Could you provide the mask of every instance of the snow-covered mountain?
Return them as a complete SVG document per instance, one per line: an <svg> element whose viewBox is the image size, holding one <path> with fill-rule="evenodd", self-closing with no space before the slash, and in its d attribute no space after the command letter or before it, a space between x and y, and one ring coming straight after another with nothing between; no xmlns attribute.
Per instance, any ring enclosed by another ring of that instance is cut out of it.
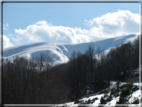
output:
<svg viewBox="0 0 142 107"><path fill-rule="evenodd" d="M102 50L103 50L107 52L109 49L116 46L129 41L133 41L137 36L138 35L130 34L132 35L123 36L112 38L107 39L98 41L85 43L75 44L65 44L54 42L44 42L32 43L23 45L15 46L8 48L3 49L3 58L12 58L18 55L19 56L25 56L29 57L34 56L38 54L43 53L53 58L54 65L57 64L61 63L65 63L65 62L69 61L69 59L73 51L78 52L84 53L90 45L94 47L94 50L96 53L99 46L101 51Z"/></svg>

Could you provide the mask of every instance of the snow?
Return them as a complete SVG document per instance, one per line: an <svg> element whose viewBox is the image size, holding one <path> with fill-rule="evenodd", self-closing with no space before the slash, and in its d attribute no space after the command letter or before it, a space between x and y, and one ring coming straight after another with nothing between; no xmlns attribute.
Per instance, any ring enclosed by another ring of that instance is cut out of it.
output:
<svg viewBox="0 0 142 107"><path fill-rule="evenodd" d="M133 42L137 37L138 39L138 34L137 36L130 38L129 38L124 42L126 43L130 41L131 42Z"/></svg>
<svg viewBox="0 0 142 107"><path fill-rule="evenodd" d="M104 106L115 106L117 101L119 101L119 96L115 98L114 96L110 102L106 102L108 103Z"/></svg>
<svg viewBox="0 0 142 107"><path fill-rule="evenodd" d="M86 101L90 99L91 101L93 98L97 98L99 99L94 102L96 103L100 103L100 100L103 95L104 97L104 94L99 94L98 96L98 93L95 94L87 98L83 98L79 100L82 101ZM93 104L94 104L94 103L93 102Z"/></svg>
<svg viewBox="0 0 142 107"><path fill-rule="evenodd" d="M100 104L100 100L102 96L103 98L104 94L100 94L98 95L97 95L94 97L93 98L97 97L99 99L97 100L92 104L95 105L99 105Z"/></svg>
<svg viewBox="0 0 142 107"><path fill-rule="evenodd" d="M137 82L132 84L140 87L139 88L141 87L142 89L142 83L139 83Z"/></svg>
<svg viewBox="0 0 142 107"><path fill-rule="evenodd" d="M75 44L63 44L55 42L46 42L32 43L23 45L15 46L8 48L4 48L3 51L3 57L6 58L12 58L18 55L19 56L27 56L27 58L31 58L29 57L34 56L41 54L39 53L43 53L53 58L53 65L60 64L60 63L64 63L68 62L71 56L73 51L78 52L85 53L89 46L93 46L94 48L94 53L97 54L97 50L99 46L100 47L100 51L105 51L106 49L106 53L108 53L110 49L127 41L128 39L136 37L136 35L132 34L130 35L124 36L112 38L107 39L98 41L85 43Z"/></svg>
<svg viewBox="0 0 142 107"><path fill-rule="evenodd" d="M136 98L140 99L141 97L141 91L139 90L135 91L132 93L130 100L129 98L129 103L132 103Z"/></svg>

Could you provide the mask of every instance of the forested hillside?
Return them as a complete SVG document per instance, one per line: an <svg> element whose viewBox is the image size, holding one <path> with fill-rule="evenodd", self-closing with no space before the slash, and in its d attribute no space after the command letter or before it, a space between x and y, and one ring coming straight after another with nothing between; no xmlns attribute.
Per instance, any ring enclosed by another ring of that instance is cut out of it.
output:
<svg viewBox="0 0 142 107"><path fill-rule="evenodd" d="M37 56L28 60L18 57L12 62L8 60L3 63L2 68L3 69L2 76L2 94L3 100L1 101L5 104L55 104L64 103L70 101L74 101L90 93L94 93L106 88L112 80L117 81L124 82L128 82L132 87L134 74L133 69L137 69L139 66L139 41L138 37L135 41L131 42L125 43L110 50L106 56L103 51L98 48L96 53L94 53L94 48L90 45L84 54L77 52L73 52L70 57L70 61L66 63L54 66L52 64L44 63L44 59L51 60L53 59L42 53ZM94 58L94 54L98 54L96 55L100 59Z"/></svg>

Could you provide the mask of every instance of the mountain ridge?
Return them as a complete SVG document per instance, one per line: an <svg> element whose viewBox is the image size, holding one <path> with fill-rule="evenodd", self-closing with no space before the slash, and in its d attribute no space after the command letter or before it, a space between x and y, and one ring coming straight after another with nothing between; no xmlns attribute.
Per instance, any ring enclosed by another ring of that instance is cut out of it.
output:
<svg viewBox="0 0 142 107"><path fill-rule="evenodd" d="M89 42L76 44L64 44L56 42L44 42L32 43L16 46L15 46L8 48L3 49L3 57L6 58L12 58L18 55L19 56L24 56L24 55L28 57L34 56L41 53L47 54L49 56L53 58L54 64L54 65L62 63L68 62L71 55L73 51L84 53L87 49L89 46L93 46L96 54L98 48L99 46L101 51L102 50L104 51L121 44L129 41L137 37L137 35L131 34L132 35L123 36L112 38L101 40L93 42Z"/></svg>

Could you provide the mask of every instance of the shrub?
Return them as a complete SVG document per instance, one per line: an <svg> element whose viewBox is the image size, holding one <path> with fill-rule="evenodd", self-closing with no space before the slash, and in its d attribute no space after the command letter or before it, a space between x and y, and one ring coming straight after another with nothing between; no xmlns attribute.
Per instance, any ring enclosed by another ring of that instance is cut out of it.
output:
<svg viewBox="0 0 142 107"><path fill-rule="evenodd" d="M96 101L94 100L98 100L98 98L96 97L92 99L92 103Z"/></svg>
<svg viewBox="0 0 142 107"><path fill-rule="evenodd" d="M105 98L110 96L106 94L104 96Z"/></svg>
<svg viewBox="0 0 142 107"><path fill-rule="evenodd" d="M121 95L118 102L116 103L119 104L124 104L124 96Z"/></svg>
<svg viewBox="0 0 142 107"><path fill-rule="evenodd" d="M131 103L133 104L139 104L139 99L138 98Z"/></svg>
<svg viewBox="0 0 142 107"><path fill-rule="evenodd" d="M140 89L136 86L135 85L132 89L132 91L135 91Z"/></svg>
<svg viewBox="0 0 142 107"><path fill-rule="evenodd" d="M124 96L131 94L131 92L129 88L125 88L127 89L123 89L121 95Z"/></svg>
<svg viewBox="0 0 142 107"><path fill-rule="evenodd" d="M76 99L74 103L74 104L78 103L82 102L78 100L80 99Z"/></svg>
<svg viewBox="0 0 142 107"><path fill-rule="evenodd" d="M128 104L128 99L124 99L125 104Z"/></svg>
<svg viewBox="0 0 142 107"><path fill-rule="evenodd" d="M116 88L112 88L111 91L114 91L115 89Z"/></svg>
<svg viewBox="0 0 142 107"><path fill-rule="evenodd" d="M125 84L121 86L120 85L120 89L130 88L129 84Z"/></svg>
<svg viewBox="0 0 142 107"><path fill-rule="evenodd" d="M90 104L91 102L90 98L87 102L87 104Z"/></svg>
<svg viewBox="0 0 142 107"><path fill-rule="evenodd" d="M114 93L119 92L119 89L112 89L111 92L111 94L116 94Z"/></svg>
<svg viewBox="0 0 142 107"><path fill-rule="evenodd" d="M114 97L118 97L120 95L118 94L114 94Z"/></svg>
<svg viewBox="0 0 142 107"><path fill-rule="evenodd" d="M101 97L100 104L106 104L106 99L105 101L104 97Z"/></svg>
<svg viewBox="0 0 142 107"><path fill-rule="evenodd" d="M117 89L119 89L119 86L120 82L118 80L117 82L116 86L117 84Z"/></svg>
<svg viewBox="0 0 142 107"><path fill-rule="evenodd" d="M101 91L100 90L99 94L103 94L104 93L105 94L109 92L110 91L106 89Z"/></svg>
<svg viewBox="0 0 142 107"><path fill-rule="evenodd" d="M107 101L111 101L112 99L112 95L111 95L105 100Z"/></svg>

